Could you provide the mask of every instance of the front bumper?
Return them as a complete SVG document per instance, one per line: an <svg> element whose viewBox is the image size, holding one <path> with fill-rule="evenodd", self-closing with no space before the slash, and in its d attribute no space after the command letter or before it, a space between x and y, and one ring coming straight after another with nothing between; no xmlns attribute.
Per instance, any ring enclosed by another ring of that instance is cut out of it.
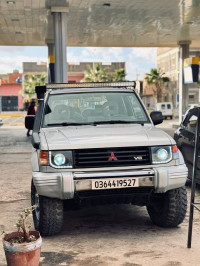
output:
<svg viewBox="0 0 200 266"><path fill-rule="evenodd" d="M53 173L33 172L33 181L37 191L39 195L53 198L66 199L74 199L74 193L80 191L92 191L92 180L104 179L115 178L121 178L130 177L138 179L138 184L140 188L150 187L153 188L155 193L163 193L169 190L177 188L184 186L188 175L188 170L185 164L177 166L163 167L158 167L150 169L144 169L124 171L83 172L63 172Z"/></svg>

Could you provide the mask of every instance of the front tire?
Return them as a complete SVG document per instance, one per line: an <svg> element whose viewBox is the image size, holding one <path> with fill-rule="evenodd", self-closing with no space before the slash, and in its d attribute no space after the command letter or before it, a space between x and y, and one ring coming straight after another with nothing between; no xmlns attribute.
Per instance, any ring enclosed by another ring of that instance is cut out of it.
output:
<svg viewBox="0 0 200 266"><path fill-rule="evenodd" d="M150 217L153 223L161 227L175 227L182 223L185 217L187 209L187 192L185 187L181 187L176 189L170 190L165 193L157 193L153 195L151 201L150 205L147 206L147 210Z"/></svg>
<svg viewBox="0 0 200 266"><path fill-rule="evenodd" d="M62 228L63 222L63 201L59 199L54 198L50 198L38 195L38 194L32 180L31 189L31 203L32 205L36 205L36 209L33 212L33 218L35 229L39 231L42 236L49 236L54 235L60 232Z"/></svg>

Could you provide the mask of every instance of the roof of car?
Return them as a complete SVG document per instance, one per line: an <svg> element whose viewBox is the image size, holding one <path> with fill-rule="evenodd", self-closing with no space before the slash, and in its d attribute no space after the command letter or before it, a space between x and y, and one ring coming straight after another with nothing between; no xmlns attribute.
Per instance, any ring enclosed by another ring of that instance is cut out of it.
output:
<svg viewBox="0 0 200 266"><path fill-rule="evenodd" d="M49 93L52 94L56 94L77 93L88 92L86 93L93 92L133 92L134 90L129 88L123 87L102 87L100 88L65 88L61 89L49 90Z"/></svg>
<svg viewBox="0 0 200 266"><path fill-rule="evenodd" d="M136 82L134 81L123 81L121 82L94 82L66 83L56 83L48 84L45 86L48 92L49 90L51 94L71 93L88 92L105 92L109 91L111 92L115 91L120 92L126 90L132 91L135 90L136 86Z"/></svg>

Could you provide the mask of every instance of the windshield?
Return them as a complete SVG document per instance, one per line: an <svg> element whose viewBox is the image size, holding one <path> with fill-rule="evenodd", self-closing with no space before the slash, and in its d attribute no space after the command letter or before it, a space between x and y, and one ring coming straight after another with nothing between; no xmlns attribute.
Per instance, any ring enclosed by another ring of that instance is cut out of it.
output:
<svg viewBox="0 0 200 266"><path fill-rule="evenodd" d="M45 106L43 126L56 126L62 125L62 126L82 124L87 124L120 123L148 123L150 122L148 117L135 93L131 92L87 92L82 93L64 94L55 94L49 95L48 99Z"/></svg>

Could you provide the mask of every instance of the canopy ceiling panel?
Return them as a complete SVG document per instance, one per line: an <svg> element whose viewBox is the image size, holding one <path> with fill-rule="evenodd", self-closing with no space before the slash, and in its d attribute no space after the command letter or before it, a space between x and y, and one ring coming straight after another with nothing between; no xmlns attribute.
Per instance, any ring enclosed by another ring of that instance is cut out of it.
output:
<svg viewBox="0 0 200 266"><path fill-rule="evenodd" d="M53 21L51 11L52 7L68 8L67 17L67 45L69 46L132 47L176 47L179 41L191 41L191 47L196 48L200 48L200 0L109 0L71 0L67 1L63 0L14 0L16 1L0 0L0 45L31 46L42 46L49 42L53 41Z"/></svg>

